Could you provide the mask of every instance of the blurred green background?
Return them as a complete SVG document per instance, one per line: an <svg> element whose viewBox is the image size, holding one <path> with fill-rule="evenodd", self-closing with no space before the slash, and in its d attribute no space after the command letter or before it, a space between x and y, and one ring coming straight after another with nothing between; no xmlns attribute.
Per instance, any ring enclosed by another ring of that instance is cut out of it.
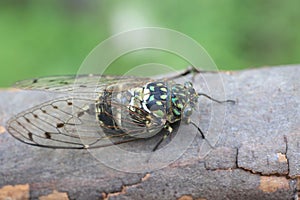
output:
<svg viewBox="0 0 300 200"><path fill-rule="evenodd" d="M1 64L0 87L6 87L18 80L39 76L70 74L76 73L83 60L92 49L103 40L114 34L130 29L147 26L158 26L173 29L183 33L194 39L206 49L220 69L232 70L273 65L300 63L300 0L289 0L285 1L279 0L225 0L216 1L202 0L178 1L169 0L161 1L156 0L148 1L128 0L130 1L62 0L0 0L0 60ZM126 59L120 59L116 64L122 67L116 68L119 74L130 65L134 66L140 63L148 62L147 58L137 57ZM161 54L158 61L179 68L185 68L187 64L176 57Z"/></svg>

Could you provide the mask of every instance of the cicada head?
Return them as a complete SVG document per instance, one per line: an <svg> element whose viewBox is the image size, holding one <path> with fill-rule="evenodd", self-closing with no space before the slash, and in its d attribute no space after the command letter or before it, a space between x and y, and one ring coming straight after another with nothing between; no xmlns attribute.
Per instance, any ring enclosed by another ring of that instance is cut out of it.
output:
<svg viewBox="0 0 300 200"><path fill-rule="evenodd" d="M186 82L183 84L175 84L171 86L171 102L169 107L168 122L173 123L182 119L188 119L192 114L192 113L196 106L198 100L198 96L191 82Z"/></svg>

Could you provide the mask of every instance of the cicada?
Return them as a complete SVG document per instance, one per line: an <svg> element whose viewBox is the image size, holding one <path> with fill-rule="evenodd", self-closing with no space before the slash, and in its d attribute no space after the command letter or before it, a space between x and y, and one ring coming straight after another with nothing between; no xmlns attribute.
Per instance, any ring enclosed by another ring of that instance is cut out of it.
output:
<svg viewBox="0 0 300 200"><path fill-rule="evenodd" d="M73 149L81 149L98 148L130 142L143 138L153 137L163 129L167 130L166 132L153 148L154 151L165 138L173 132L173 124L179 121L183 121L195 125L190 118L198 102L198 98L202 95L220 103L225 102L235 102L231 100L221 101L212 98L205 94L196 92L191 82L186 82L183 84L178 84L171 80L167 79L157 79L117 76L91 75L82 75L78 76L59 76L40 78L30 80L26 80L16 83L16 87L24 89L48 91L54 93L58 93L62 96L36 106L18 114L8 121L7 129L10 134L17 139L27 144L41 147ZM197 127L203 138L205 137L201 129Z"/></svg>

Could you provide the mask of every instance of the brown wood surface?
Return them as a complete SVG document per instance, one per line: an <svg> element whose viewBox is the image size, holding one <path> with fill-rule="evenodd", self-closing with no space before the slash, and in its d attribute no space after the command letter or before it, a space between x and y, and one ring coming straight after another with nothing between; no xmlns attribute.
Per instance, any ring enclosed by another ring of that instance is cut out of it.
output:
<svg viewBox="0 0 300 200"><path fill-rule="evenodd" d="M0 91L0 199L10 198L15 199L158 199L283 199L297 199L300 188L300 144L300 66L283 66L281 67L270 67L225 73L205 73L195 74L194 83L196 90L207 93L217 98L223 98L219 91L206 89L204 79L209 86L222 77L226 98L237 100L236 105L226 105L226 116L219 123L223 125L222 130L218 133L214 133L214 126L209 129L210 119L210 106L212 102L200 100L201 105L199 125L204 131L209 130L212 134L218 134L218 141L211 141L215 147L203 158L201 154L201 138L194 141L180 158L162 169L139 173L127 173L110 168L99 162L87 150L69 150L40 148L24 144L18 141L5 131L5 123L11 116L46 100L34 92L26 92L14 89L4 89ZM197 131L190 126L187 126L187 131ZM191 79L192 75L186 75L185 79ZM218 115L218 106L214 113ZM179 77L179 82L184 80Z"/></svg>

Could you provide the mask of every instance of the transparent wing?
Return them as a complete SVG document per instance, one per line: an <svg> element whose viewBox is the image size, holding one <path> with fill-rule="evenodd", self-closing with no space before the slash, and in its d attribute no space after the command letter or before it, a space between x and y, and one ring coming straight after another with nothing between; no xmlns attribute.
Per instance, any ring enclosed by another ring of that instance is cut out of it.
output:
<svg viewBox="0 0 300 200"><path fill-rule="evenodd" d="M84 100L75 102L71 99L67 98L63 98L51 101L50 101L32 108L19 114L8 122L8 132L17 139L25 143L32 145L45 147L60 148L85 148L81 140L75 129L76 125L82 123L79 118L79 113L85 113L85 108L91 102ZM91 126L89 130L94 129ZM74 116L76 112L78 116ZM91 122L90 125L94 125ZM72 128L75 130L70 130Z"/></svg>
<svg viewBox="0 0 300 200"><path fill-rule="evenodd" d="M44 77L32 79L25 80L15 83L14 87L23 89L36 90L43 90L57 92L62 92L60 93L68 92L78 94L90 93L101 92L106 86L111 85L118 84L128 85L128 87L132 87L134 84L138 86L139 85L150 81L152 80L148 78L138 77L116 76L92 75L71 75L67 76L56 76Z"/></svg>
<svg viewBox="0 0 300 200"><path fill-rule="evenodd" d="M95 101L87 99L71 98L62 98L50 101L32 108L19 114L8 122L7 131L14 137L20 141L35 146L53 148L76 149L80 149L97 148L119 144L126 143L140 139L142 137L133 137L133 136L145 133L145 127L142 126L142 123L139 124L139 120L135 121L128 119L122 122L128 125L126 127L126 132L119 130L114 130L109 133L105 133L96 118L95 107ZM142 120L146 114L142 109L138 118ZM159 125L160 121L157 121L157 123L149 129L157 129ZM127 106L118 104L112 106L117 106L125 108ZM107 118L114 118L114 116L108 114ZM108 130L114 127L107 127ZM154 116L151 117L155 120Z"/></svg>

